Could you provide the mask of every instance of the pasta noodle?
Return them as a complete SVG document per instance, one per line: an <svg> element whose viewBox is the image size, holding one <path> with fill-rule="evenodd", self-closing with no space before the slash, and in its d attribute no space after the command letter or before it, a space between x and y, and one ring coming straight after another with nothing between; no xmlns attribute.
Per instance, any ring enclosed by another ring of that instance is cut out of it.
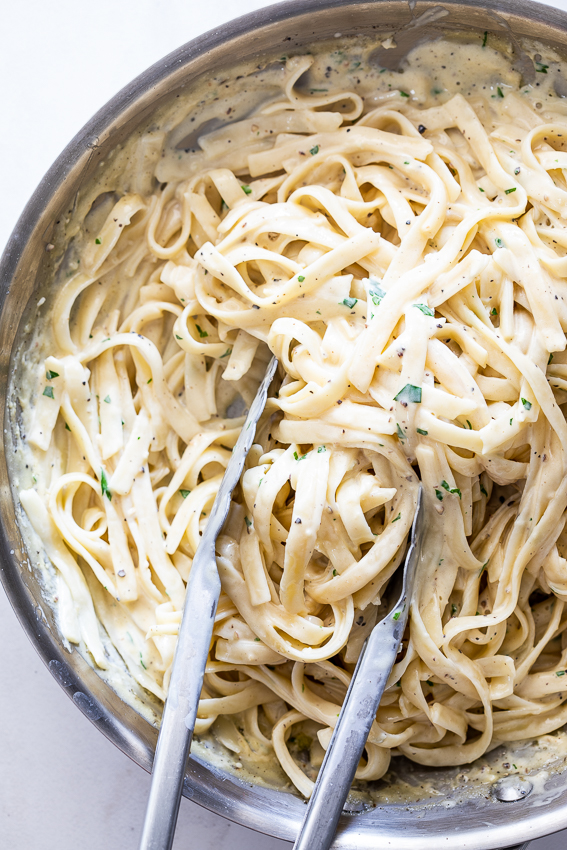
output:
<svg viewBox="0 0 567 850"><path fill-rule="evenodd" d="M33 417L26 439L43 472L20 493L21 503L72 599L74 613L62 625L69 641L83 644L99 669L109 664L96 619L100 620L138 685L165 700L191 562L241 425L243 405L249 405L272 352L280 360L281 385L271 398L217 548L222 590L198 714L197 735L209 730L239 758L276 759L300 793L309 796L363 642L385 608L389 579L402 561L421 479L428 507L428 531L407 631L356 777L376 780L386 773L392 752L429 766L468 764L498 744L548 733L566 722L567 480L567 306L567 114L550 92L542 110L542 94L494 78L484 87L427 92L419 61L416 86L406 93L392 72L372 100L354 87L309 91L302 83L321 61L310 55L287 58L278 71L282 89L248 116L206 133L181 165L157 164L158 185L147 178L147 157L167 144L164 135L142 137L136 156L143 175L135 189L105 197L54 300L50 349L34 371ZM466 49L480 63L489 51L481 44ZM174 146L182 140L183 127L170 135ZM167 168L186 173L162 179Z"/></svg>

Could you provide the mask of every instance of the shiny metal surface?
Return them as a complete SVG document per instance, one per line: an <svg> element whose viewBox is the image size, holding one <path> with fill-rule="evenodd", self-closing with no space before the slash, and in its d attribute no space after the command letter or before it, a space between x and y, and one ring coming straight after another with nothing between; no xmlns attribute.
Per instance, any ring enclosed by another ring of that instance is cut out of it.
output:
<svg viewBox="0 0 567 850"><path fill-rule="evenodd" d="M173 843L188 755L191 745L199 701L221 587L215 556L216 541L228 515L232 494L239 480L255 436L257 423L265 407L268 392L278 365L277 359L272 357L249 411L244 425L234 448L212 508L210 516L193 561L188 582L182 621L179 632L167 699L164 708L152 771L152 780L139 850L170 850Z"/></svg>
<svg viewBox="0 0 567 850"><path fill-rule="evenodd" d="M417 565L420 558L426 523L423 491L421 485L418 492L417 509L412 526L410 543L403 568L401 594L386 617L375 626L363 647L313 790L294 850L328 850L332 843L339 820L381 699L397 656L407 622Z"/></svg>
<svg viewBox="0 0 567 850"><path fill-rule="evenodd" d="M280 55L283 43L287 52L311 46L314 41L396 30L397 46L405 51L422 38L462 29L496 32L514 41L522 35L556 45L567 45L567 14L526 0L417 2L402 0L299 0L280 4L239 19L180 48L142 74L99 111L67 147L39 185L16 226L0 264L0 410L4 423L3 450L0 460L0 577L17 615L40 656L78 707L105 735L147 771L151 769L158 731L118 697L76 651L69 652L59 635L53 614L43 599L39 578L31 567L15 520L19 511L10 491L7 457L13 450L10 430L17 427L17 417L6 403L14 345L22 339L22 314L34 290L52 275L56 252L45 251L53 236L54 223L74 204L78 188L92 178L96 165L148 118L155 108L178 94L204 74L212 75L238 61L263 54ZM334 847L344 850L440 850L491 850L523 842L567 827L567 777L566 773L550 778L545 793L535 793L518 803L500 803L489 794L459 799L456 809L435 805L409 806L388 804L356 816L341 818ZM246 783L190 756L183 793L208 809L256 830L288 840L295 839L305 811L304 802L293 795Z"/></svg>

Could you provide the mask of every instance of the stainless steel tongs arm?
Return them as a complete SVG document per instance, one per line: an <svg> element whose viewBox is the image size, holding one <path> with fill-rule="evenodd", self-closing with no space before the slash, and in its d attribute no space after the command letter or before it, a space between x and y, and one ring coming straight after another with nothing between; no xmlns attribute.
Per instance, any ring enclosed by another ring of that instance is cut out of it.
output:
<svg viewBox="0 0 567 850"><path fill-rule="evenodd" d="M240 478L246 457L254 441L258 419L265 408L268 390L279 362L273 357L269 364L233 451L218 492L208 522L191 567L170 682L154 759L150 791L139 850L170 850L174 837L188 755L192 739L221 586L216 564L215 543L227 516L233 491Z"/></svg>
<svg viewBox="0 0 567 850"><path fill-rule="evenodd" d="M412 528L410 545L405 563L402 593L397 603L386 617L375 626L363 647L327 751L316 781L299 835L294 845L294 850L328 850L333 841L339 819L392 668L395 662L407 621L414 576L420 553L425 524L422 491L420 486L416 511Z"/></svg>

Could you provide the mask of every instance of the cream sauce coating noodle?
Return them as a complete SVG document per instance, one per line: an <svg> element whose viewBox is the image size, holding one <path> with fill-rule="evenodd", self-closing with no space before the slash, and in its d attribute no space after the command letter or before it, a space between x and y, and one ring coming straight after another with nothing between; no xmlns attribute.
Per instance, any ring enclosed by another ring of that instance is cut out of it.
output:
<svg viewBox="0 0 567 850"><path fill-rule="evenodd" d="M475 43L437 42L416 48L399 75L372 64L372 47L285 57L270 72L271 94L247 116L204 133L192 152L180 148L186 123L166 134L152 131L139 140L133 167L139 169L138 189L106 194L85 221L81 250L69 263L50 309L49 343L34 367L31 400L21 399L35 475L19 493L26 514L61 579L61 625L67 641L83 644L99 669L109 666L99 621L140 687L165 700L190 566L243 418L228 416L242 398L249 405L272 352L280 361L283 381L270 401L217 550L222 589L195 732L208 730L237 755L277 760L300 793L309 796L363 642L384 608L389 579L402 560L422 480L430 522L406 635L356 777L377 780L387 771L392 752L434 767L469 763L499 743L547 734L567 721L567 538L563 532L567 516L567 351L567 108L552 88L559 63L536 60L536 84L524 86L505 55L481 40ZM149 161L159 181L148 179Z"/></svg>

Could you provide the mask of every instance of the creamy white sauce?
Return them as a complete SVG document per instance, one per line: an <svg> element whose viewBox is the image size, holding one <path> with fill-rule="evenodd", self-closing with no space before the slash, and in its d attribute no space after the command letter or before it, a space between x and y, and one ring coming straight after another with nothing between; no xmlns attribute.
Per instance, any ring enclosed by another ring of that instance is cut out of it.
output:
<svg viewBox="0 0 567 850"><path fill-rule="evenodd" d="M559 57L535 44L528 51L538 57L534 82L523 86L520 72L512 68L512 56L504 42L494 43L492 35L484 47L480 39L473 43L457 38L453 41L438 41L418 46L396 72L377 64L377 45L360 39L344 44L335 42L329 50L318 54L303 83L305 91L354 90L364 97L366 110L399 97L398 89L416 110L441 104L458 92L473 99L478 93L491 98L498 109L506 109L506 95L515 90L545 116L567 115L567 103L556 95L556 88L564 91L565 83ZM188 144L195 146L194 127L211 127L212 120L237 121L281 88L283 62L277 61L265 68L242 68L226 79L215 79L161 110L154 120L156 147L148 152L147 169L149 184L152 171L159 181L183 179L199 167L199 155L178 146L193 133ZM427 771L411 766L418 782L409 781L407 767L400 774L394 762L386 778L370 788L362 784L352 795L362 806L431 801L451 808L470 795L484 794L487 787L503 776L513 774L529 775L535 787L532 797L543 794L547 778L563 768L567 751L567 734L561 732L541 737L537 745L511 744L469 766L445 771L446 781L427 778ZM30 404L37 371L51 347L50 312L53 302L53 286L47 280L30 309L9 399L15 451L9 452L11 479L14 494L35 484L41 492L50 458L31 451L25 439L33 411ZM60 224L54 241L59 252L73 239L72 248L59 271L57 286L63 282L68 269L80 254L84 216L96 196L120 187L132 188L127 162L136 139L101 162L96 178L82 193L76 211ZM68 591L42 552L41 543L21 510L18 515L33 569L41 573L46 603L54 608L63 635L73 630L74 612ZM219 746L212 733L196 746L196 752L206 760L247 779L271 786L290 788L288 780L267 753L260 759L246 759ZM97 671L119 695L152 723L158 723L158 704L135 683L121 659L101 628L105 649L109 657L108 671ZM384 39L381 50L395 49L395 41ZM91 662L84 646L80 643L77 650ZM72 645L63 639L65 647L72 652ZM16 412L16 397L21 409Z"/></svg>

